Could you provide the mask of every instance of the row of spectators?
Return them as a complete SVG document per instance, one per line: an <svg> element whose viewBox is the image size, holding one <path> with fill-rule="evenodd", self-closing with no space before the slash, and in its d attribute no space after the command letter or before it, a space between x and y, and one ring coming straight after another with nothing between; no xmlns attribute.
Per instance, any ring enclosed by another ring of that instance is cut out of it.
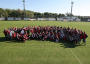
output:
<svg viewBox="0 0 90 64"><path fill-rule="evenodd" d="M75 29L77 28L73 29L72 27L72 29L68 27L69 28L63 27L65 28L53 26L49 26L43 27L39 26L37 27L30 27L16 28L15 27L7 29L4 30L5 37L8 39L11 39L24 41L29 39L32 40L32 39L35 40L44 40L42 41L46 40L58 42L62 40L65 41L74 42L76 44L80 42L82 39L84 43L86 43L86 39L88 36L86 33L81 30Z"/></svg>

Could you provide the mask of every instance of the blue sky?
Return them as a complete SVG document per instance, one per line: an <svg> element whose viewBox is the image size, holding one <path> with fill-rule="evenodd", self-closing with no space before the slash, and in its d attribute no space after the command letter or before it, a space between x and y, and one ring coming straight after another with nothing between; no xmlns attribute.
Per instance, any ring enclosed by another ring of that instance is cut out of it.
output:
<svg viewBox="0 0 90 64"><path fill-rule="evenodd" d="M64 14L68 12L70 12L70 6L71 6L70 2L71 4L71 0L26 0L26 9L29 10L35 11L38 12L47 12L60 13L64 13ZM73 14L75 15L86 16L90 16L90 0L73 0L72 1L74 1ZM23 5L22 0L0 0L0 8L4 8L17 9L23 9Z"/></svg>

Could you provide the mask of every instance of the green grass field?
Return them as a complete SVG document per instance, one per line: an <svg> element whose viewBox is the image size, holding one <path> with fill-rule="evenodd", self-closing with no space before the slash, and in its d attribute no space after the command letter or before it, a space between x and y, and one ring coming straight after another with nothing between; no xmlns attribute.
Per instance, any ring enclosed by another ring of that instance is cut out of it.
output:
<svg viewBox="0 0 90 64"><path fill-rule="evenodd" d="M81 45L83 46L78 46L74 48L66 48L64 44L60 43L58 43L47 41L40 41L32 40L28 40L24 43L20 43L12 41L5 41L3 37L4 37L4 36L3 32L4 28L14 27L18 26L16 27L31 26L56 26L69 27L67 26L80 29L84 31L88 34L89 37L90 35L90 23L88 22L66 22L50 21L0 21L0 64L90 64L90 37L87 38L87 45L85 46Z"/></svg>

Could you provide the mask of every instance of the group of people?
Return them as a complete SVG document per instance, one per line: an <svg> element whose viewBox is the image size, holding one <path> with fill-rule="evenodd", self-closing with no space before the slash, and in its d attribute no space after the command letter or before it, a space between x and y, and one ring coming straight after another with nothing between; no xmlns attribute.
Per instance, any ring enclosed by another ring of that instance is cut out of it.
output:
<svg viewBox="0 0 90 64"><path fill-rule="evenodd" d="M12 27L14 28L5 29L4 32L6 39L11 39L23 41L30 39L31 40L43 40L43 41L47 40L51 41L60 42L61 40L66 41L72 42L76 44L82 40L83 40L84 43L86 43L86 39L88 36L86 33L81 30L77 30L75 27L75 29L71 28L67 27L69 28L64 27L63 29L63 27L59 27L58 25L58 27L54 26L47 26L43 27L39 26L37 27L33 26L35 27L26 27L20 28Z"/></svg>
<svg viewBox="0 0 90 64"><path fill-rule="evenodd" d="M27 29L27 27L20 28L12 27L14 28L4 29L4 32L3 32L5 36L6 40L13 40L24 41L29 39L29 29Z"/></svg>

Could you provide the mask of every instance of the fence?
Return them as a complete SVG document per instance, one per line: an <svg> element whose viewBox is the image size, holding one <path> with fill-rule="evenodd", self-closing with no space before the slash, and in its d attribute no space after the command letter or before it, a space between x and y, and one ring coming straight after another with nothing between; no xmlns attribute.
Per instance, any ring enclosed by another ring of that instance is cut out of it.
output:
<svg viewBox="0 0 90 64"><path fill-rule="evenodd" d="M32 20L45 21L71 21L69 20L74 21L80 21L80 19L78 18L71 18L73 19L67 18L40 18L34 19L28 18L24 18L24 20L31 20L32 22ZM22 20L22 18L10 17L8 17L7 20L13 21L16 20L17 21ZM7 19L5 18L0 18L0 20L5 20Z"/></svg>

